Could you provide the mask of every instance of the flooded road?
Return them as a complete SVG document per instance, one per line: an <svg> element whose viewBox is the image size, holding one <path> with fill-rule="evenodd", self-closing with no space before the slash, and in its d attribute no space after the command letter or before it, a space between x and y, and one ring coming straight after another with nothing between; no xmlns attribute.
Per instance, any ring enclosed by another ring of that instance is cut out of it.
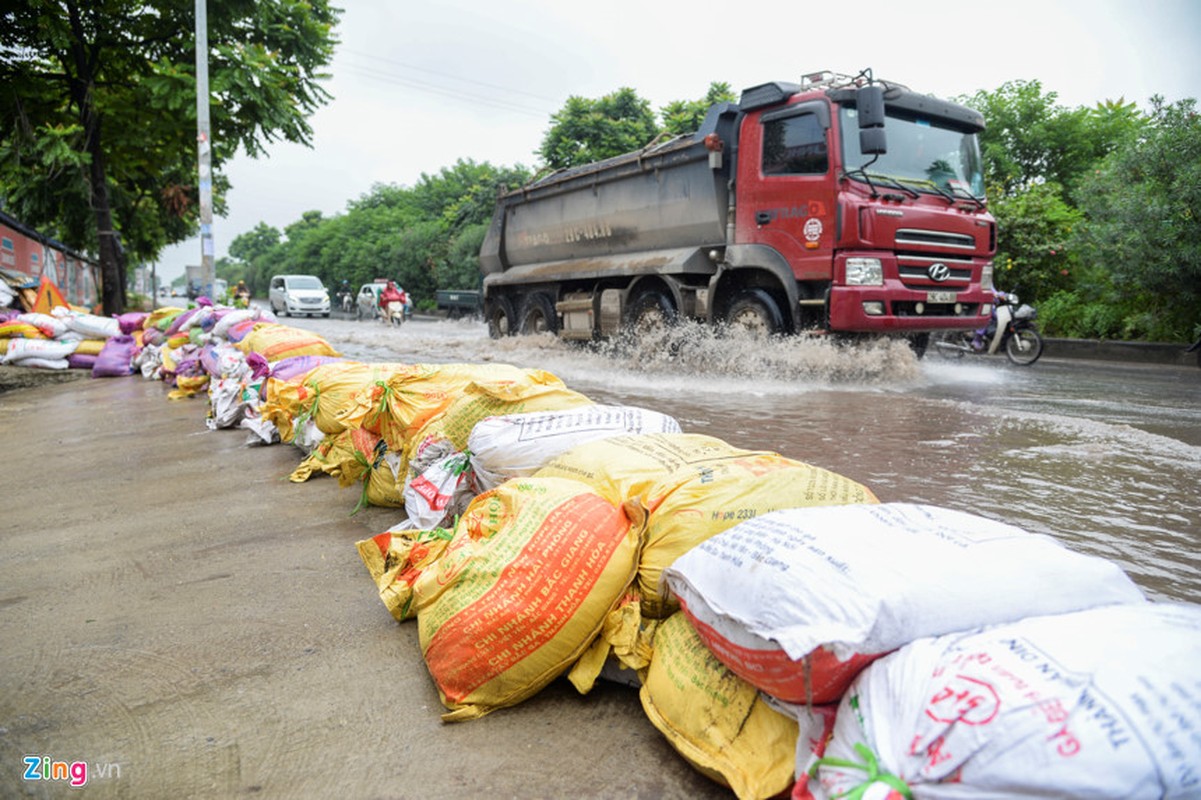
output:
<svg viewBox="0 0 1201 800"><path fill-rule="evenodd" d="M685 327L658 340L621 345L583 346L541 336L490 340L482 323L415 320L393 330L376 323L318 319L279 320L321 334L348 357L366 361L503 362L548 370L595 401L642 406L673 415L686 432L709 434L746 449L766 449L846 475L870 487L882 501L924 502L974 512L1053 536L1074 549L1116 560L1153 599L1201 602L1201 369L1179 367L1055 359L1052 351L1033 367L1012 367L1002 359L942 360L935 355L918 362L904 345L886 343L844 350L824 340L790 339L765 343L718 337L706 329Z"/></svg>

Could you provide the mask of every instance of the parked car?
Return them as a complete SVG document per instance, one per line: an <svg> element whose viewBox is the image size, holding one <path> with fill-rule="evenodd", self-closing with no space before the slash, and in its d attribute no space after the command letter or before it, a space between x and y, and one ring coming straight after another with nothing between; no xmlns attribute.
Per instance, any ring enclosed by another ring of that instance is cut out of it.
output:
<svg viewBox="0 0 1201 800"><path fill-rule="evenodd" d="M378 312L378 298L380 293L387 284L386 280L378 279L377 280L363 285L356 296L355 311L357 320L374 319Z"/></svg>
<svg viewBox="0 0 1201 800"><path fill-rule="evenodd" d="M318 277L311 275L277 275L271 278L269 290L269 302L272 312L283 316L302 315L313 315L330 316L331 306L329 292Z"/></svg>

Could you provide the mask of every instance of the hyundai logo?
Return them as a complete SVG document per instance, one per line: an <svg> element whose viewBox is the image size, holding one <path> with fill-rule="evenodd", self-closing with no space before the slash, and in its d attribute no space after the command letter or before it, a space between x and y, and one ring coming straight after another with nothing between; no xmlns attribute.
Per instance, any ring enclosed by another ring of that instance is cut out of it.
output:
<svg viewBox="0 0 1201 800"><path fill-rule="evenodd" d="M930 279L936 282L943 282L951 277L951 270L944 263L935 263L928 268L927 273Z"/></svg>

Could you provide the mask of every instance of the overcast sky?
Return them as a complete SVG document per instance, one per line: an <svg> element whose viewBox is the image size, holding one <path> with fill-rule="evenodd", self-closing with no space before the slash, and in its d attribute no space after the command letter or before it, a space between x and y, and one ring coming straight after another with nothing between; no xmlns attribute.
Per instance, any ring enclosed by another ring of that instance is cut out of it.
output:
<svg viewBox="0 0 1201 800"><path fill-rule="evenodd" d="M770 80L796 81L801 74L824 69L853 75L865 68L917 91L947 98L995 90L1008 81L1037 80L1067 108L1121 98L1145 108L1154 93L1170 101L1201 97L1201 3L1197 0L954 0L853 0L843 3L719 3L706 0L611 0L596 4L554 0L334 0L346 10L336 33L340 40L326 86L334 99L310 119L314 132L312 148L283 143L269 147L270 157L252 160L240 155L225 170L233 184L228 200L229 216L213 221L216 255L227 255L229 241L263 222L281 230L311 209L333 217L378 183L408 185L461 159L531 167L550 118L573 95L594 98L630 86L657 111L670 101L701 98L712 81L725 81L735 91ZM167 282L201 260L199 237L164 251L156 267Z"/></svg>

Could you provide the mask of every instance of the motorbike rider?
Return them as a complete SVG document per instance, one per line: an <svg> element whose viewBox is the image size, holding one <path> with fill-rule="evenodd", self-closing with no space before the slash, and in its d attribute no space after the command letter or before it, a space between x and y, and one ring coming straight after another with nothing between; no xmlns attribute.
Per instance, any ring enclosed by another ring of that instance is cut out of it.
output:
<svg viewBox="0 0 1201 800"><path fill-rule="evenodd" d="M404 292L398 287L394 281L389 279L384 289L380 292L378 300L379 304L379 312L381 317L386 320L388 319L392 303L399 304L398 313L403 314L403 309L407 299Z"/></svg>
<svg viewBox="0 0 1201 800"><path fill-rule="evenodd" d="M244 280L239 280L234 289L233 295L235 306L242 308L248 308L250 297L250 292Z"/></svg>
<svg viewBox="0 0 1201 800"><path fill-rule="evenodd" d="M996 333L998 316L997 311L998 306L1006 302L1008 298L1008 294L1000 290L993 288L994 300L992 311L988 324L984 327L976 330L972 342L972 347L978 350L983 349Z"/></svg>

